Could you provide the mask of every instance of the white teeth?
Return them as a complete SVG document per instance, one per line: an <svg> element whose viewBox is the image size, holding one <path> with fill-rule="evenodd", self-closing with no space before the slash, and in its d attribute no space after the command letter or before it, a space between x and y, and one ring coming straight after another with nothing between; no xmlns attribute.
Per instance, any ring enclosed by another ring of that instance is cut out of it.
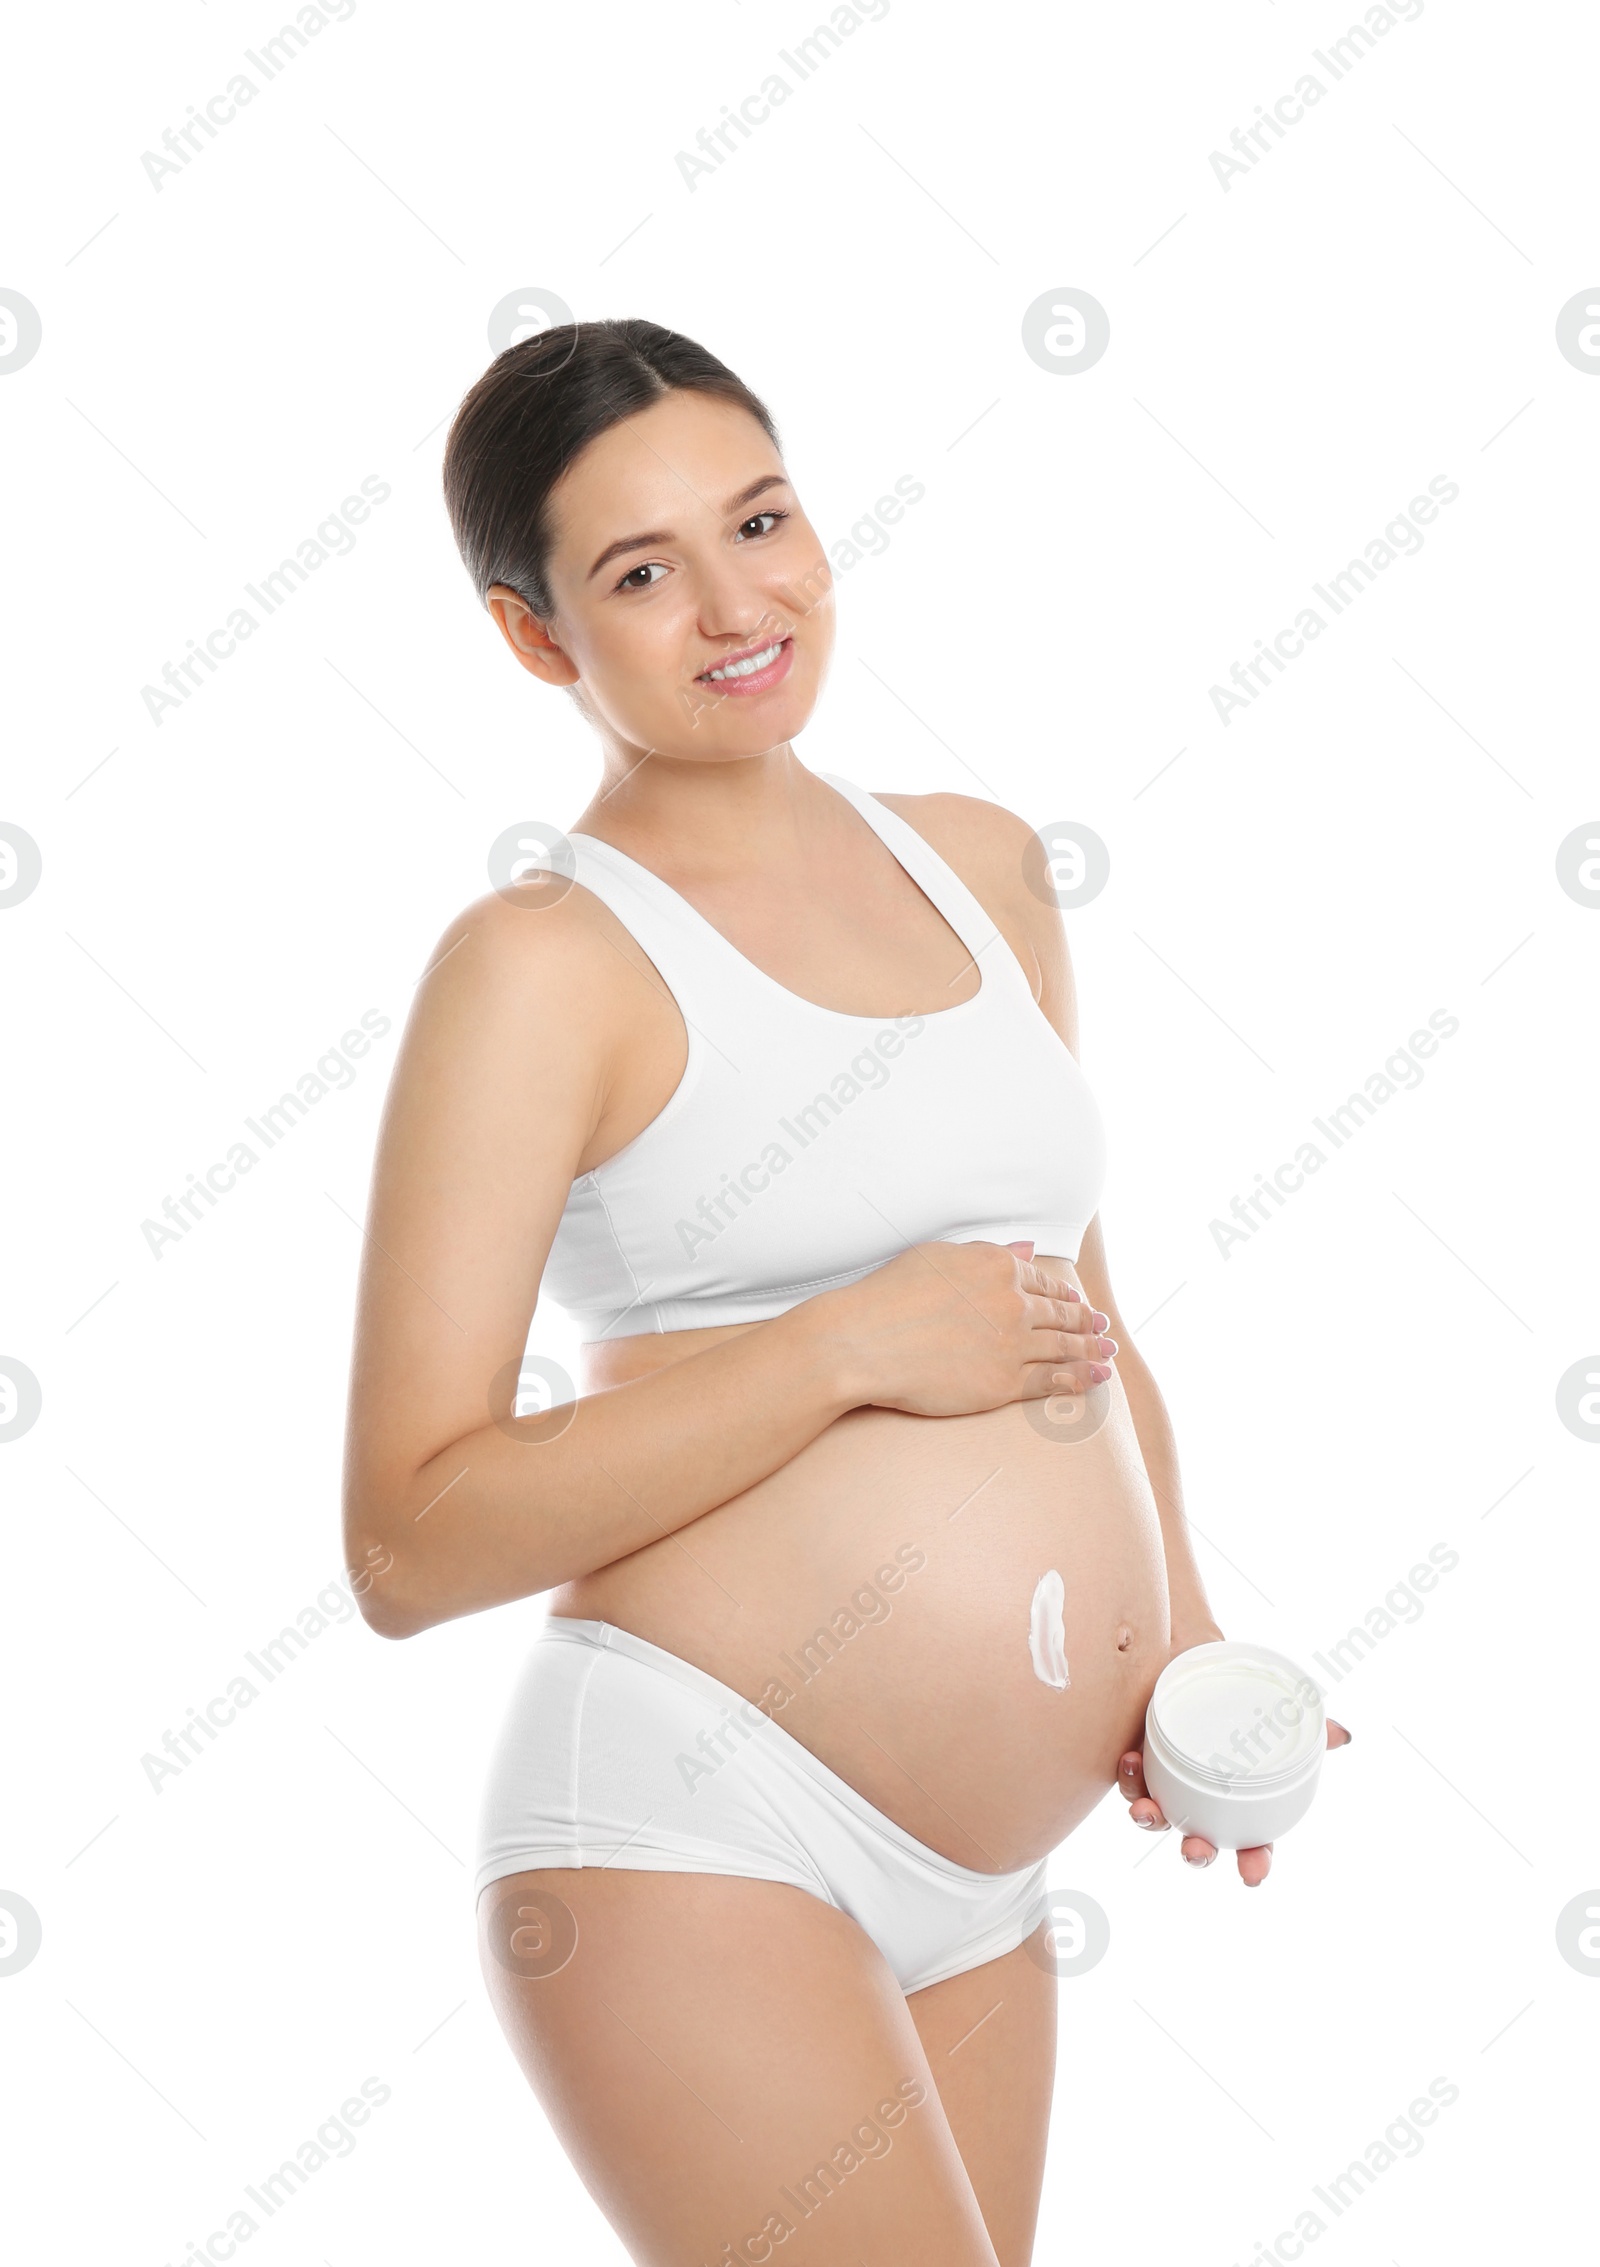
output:
<svg viewBox="0 0 1600 2267"><path fill-rule="evenodd" d="M748 676L771 664L781 650L783 641L779 640L761 652L740 661L702 673L711 681L716 682L731 678Z"/></svg>

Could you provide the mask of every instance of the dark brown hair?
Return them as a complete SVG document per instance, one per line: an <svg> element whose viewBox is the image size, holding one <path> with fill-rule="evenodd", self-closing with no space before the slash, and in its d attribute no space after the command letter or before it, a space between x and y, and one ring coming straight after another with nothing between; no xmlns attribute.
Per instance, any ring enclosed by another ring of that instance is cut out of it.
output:
<svg viewBox="0 0 1600 2267"><path fill-rule="evenodd" d="M692 391L732 402L755 417L776 447L779 434L765 405L736 375L694 340L644 319L608 319L554 325L502 351L465 396L450 428L443 459L443 493L456 542L482 602L497 582L514 588L539 618L548 620L555 607L546 572L552 536L548 509L551 490L587 445L598 436L673 390Z"/></svg>

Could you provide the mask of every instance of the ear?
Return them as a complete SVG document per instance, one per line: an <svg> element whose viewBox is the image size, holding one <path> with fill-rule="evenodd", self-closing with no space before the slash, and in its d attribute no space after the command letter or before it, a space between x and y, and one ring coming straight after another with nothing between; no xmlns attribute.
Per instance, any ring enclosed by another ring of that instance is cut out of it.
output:
<svg viewBox="0 0 1600 2267"><path fill-rule="evenodd" d="M530 673L553 686L567 686L576 682L580 672L521 596L505 584L496 584L487 592L486 605L515 657Z"/></svg>

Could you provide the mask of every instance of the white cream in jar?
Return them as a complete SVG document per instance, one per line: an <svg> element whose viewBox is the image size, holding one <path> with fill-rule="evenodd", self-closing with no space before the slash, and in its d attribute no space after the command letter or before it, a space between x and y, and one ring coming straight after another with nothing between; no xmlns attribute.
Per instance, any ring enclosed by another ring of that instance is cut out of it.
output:
<svg viewBox="0 0 1600 2267"><path fill-rule="evenodd" d="M1303 1817L1313 1799L1326 1742L1326 1719L1319 1688L1309 1675L1275 1650L1225 1639L1190 1648L1170 1661L1157 1681L1147 1710L1144 1751L1144 1783L1170 1825L1185 1835L1201 1836L1222 1850L1252 1847L1274 1841Z"/></svg>

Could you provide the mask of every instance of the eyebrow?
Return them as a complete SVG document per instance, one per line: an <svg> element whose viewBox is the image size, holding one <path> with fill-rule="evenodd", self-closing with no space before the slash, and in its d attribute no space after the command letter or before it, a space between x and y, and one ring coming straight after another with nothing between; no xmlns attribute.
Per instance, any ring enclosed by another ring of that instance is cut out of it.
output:
<svg viewBox="0 0 1600 2267"><path fill-rule="evenodd" d="M666 544L674 540L671 530L655 530L641 533L612 542L595 560L585 579L592 579L602 568L615 559L637 549ZM724 507L724 516L729 516L771 489L788 485L783 475L766 475L756 480L727 501Z"/></svg>

